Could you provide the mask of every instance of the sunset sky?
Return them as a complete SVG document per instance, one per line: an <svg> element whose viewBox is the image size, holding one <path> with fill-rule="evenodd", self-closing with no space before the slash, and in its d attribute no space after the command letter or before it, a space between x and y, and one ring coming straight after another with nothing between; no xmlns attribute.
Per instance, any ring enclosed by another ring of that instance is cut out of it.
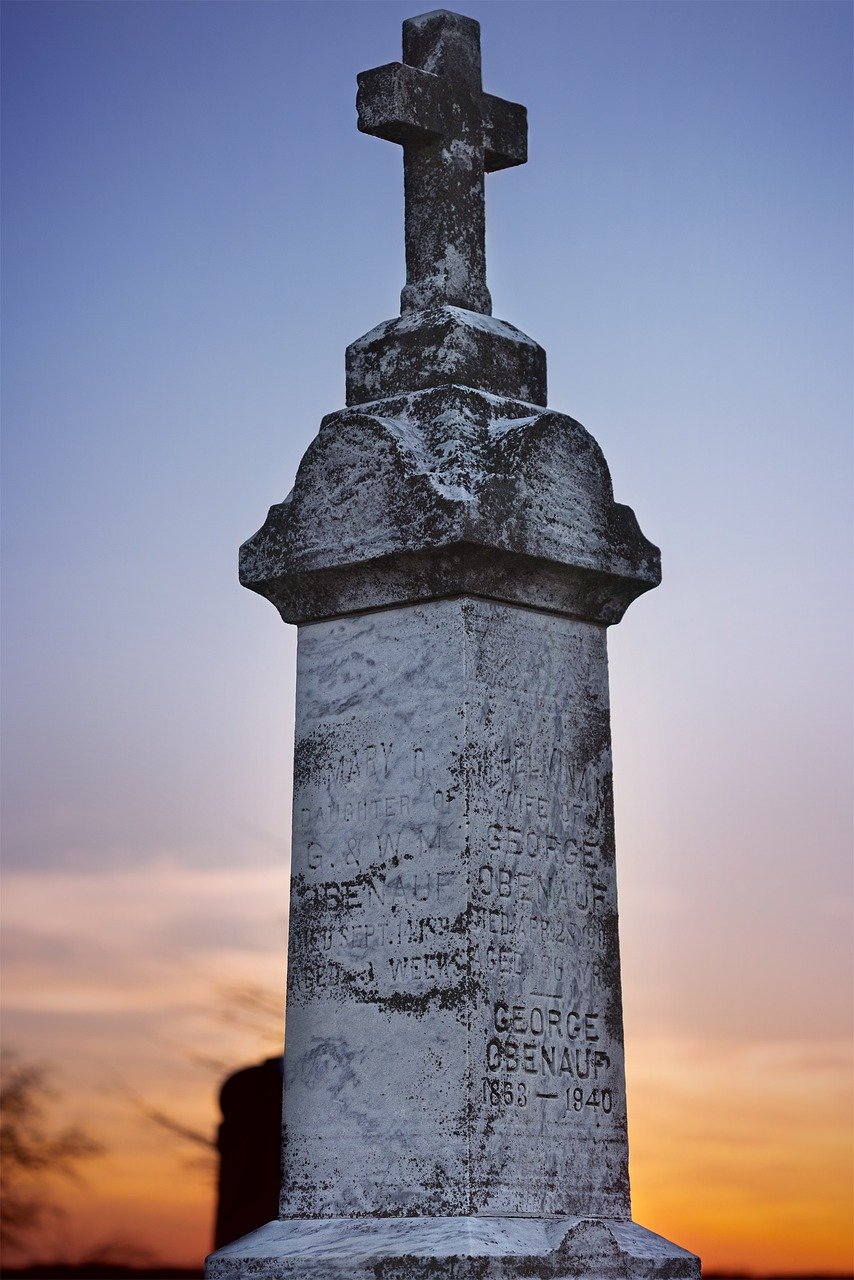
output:
<svg viewBox="0 0 854 1280"><path fill-rule="evenodd" d="M241 1020L233 990L242 984L283 992L296 631L236 582L237 547L285 494L323 415L343 405L345 344L397 312L403 269L401 150L355 130L355 74L400 57L400 25L418 6L384 2L7 3L3 4L4 866L4 1041L24 1059L50 1064L64 1117L84 1123L108 1148L79 1186L55 1188L69 1215L41 1251L75 1253L117 1240L190 1265L211 1245L211 1177L139 1112L148 1103L212 1133L218 1073L277 1051L282 1022ZM529 107L530 163L487 179L488 276L496 312L547 347L551 405L580 419L605 449L616 493L662 550L664 585L634 605L610 637L617 832L634 1218L702 1255L708 1269L845 1271L851 1267L851 778L850 576L852 9L848 3L502 1L461 6L482 23L485 88Z"/></svg>

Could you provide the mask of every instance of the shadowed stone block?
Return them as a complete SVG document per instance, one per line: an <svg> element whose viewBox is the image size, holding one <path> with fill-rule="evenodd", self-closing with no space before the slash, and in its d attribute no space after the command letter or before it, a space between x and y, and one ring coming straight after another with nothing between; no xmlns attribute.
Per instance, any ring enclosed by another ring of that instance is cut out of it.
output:
<svg viewBox="0 0 854 1280"><path fill-rule="evenodd" d="M215 1228L215 1247L220 1247L262 1225L276 1213L281 1170L281 1144L279 1134L283 1080L283 1061L280 1055L236 1072L226 1079L220 1091L222 1118L218 1133L217 1146L220 1159Z"/></svg>

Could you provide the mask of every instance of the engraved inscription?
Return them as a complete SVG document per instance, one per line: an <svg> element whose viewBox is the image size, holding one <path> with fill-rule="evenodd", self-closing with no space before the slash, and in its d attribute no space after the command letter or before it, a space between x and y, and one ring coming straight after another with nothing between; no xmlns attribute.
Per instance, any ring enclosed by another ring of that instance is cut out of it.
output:
<svg viewBox="0 0 854 1280"><path fill-rule="evenodd" d="M396 735L356 738L347 726L315 726L308 742L321 744L322 754L304 780L295 801L295 845L292 896L291 950L303 972L292 977L291 992L352 991L354 982L364 988L364 996L381 1002L397 992L440 989L459 984L468 967L459 895L466 878L459 863L454 787L437 787L443 776L429 777L430 763L424 746Z"/></svg>
<svg viewBox="0 0 854 1280"><path fill-rule="evenodd" d="M287 1126L292 1174L282 1197L287 1213L336 1209L343 1147L353 1159L348 1193L361 1212L374 1212L392 1185L397 1209L406 1214L466 1203L472 1213L548 1215L576 1214L583 1184L586 1209L617 1218L624 1213L625 1103L619 995L607 686L599 679L605 632L567 620L463 600L317 625L300 637L303 668L314 676L299 710L299 761L295 791L289 974ZM399 1146L374 1147L365 1135L387 1131L389 1104L401 1109ZM325 1074L302 1077L324 1045ZM349 1083L353 1073L365 1083L363 1111Z"/></svg>

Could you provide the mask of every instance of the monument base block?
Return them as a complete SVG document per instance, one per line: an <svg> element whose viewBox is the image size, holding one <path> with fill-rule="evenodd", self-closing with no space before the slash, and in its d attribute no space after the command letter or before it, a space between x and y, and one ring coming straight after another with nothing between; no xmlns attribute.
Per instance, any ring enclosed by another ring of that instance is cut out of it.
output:
<svg viewBox="0 0 854 1280"><path fill-rule="evenodd" d="M415 1217L302 1219L276 1220L209 1256L206 1263L205 1280L414 1280L569 1280L700 1280L700 1258L629 1220L578 1218L471 1217Z"/></svg>

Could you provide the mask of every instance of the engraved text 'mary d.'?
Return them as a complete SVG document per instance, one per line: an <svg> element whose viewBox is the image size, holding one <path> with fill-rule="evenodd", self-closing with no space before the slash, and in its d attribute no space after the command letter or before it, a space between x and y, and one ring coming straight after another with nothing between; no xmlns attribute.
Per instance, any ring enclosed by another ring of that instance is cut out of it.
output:
<svg viewBox="0 0 854 1280"><path fill-rule="evenodd" d="M527 112L482 90L479 25L470 18L439 10L404 22L403 60L359 75L359 129L403 146L407 274L399 316L371 330L347 349L347 407L326 417L302 461L292 491L241 550L241 579L299 628L282 1180L279 1218L207 1259L208 1280L258 1277L327 1280L493 1280L498 1277L700 1277L697 1258L631 1221L614 846L606 633L635 598L660 582L659 551L642 535L632 510L615 502L603 453L579 422L546 407L546 354L536 342L491 313L484 254L484 175L526 161Z"/></svg>

